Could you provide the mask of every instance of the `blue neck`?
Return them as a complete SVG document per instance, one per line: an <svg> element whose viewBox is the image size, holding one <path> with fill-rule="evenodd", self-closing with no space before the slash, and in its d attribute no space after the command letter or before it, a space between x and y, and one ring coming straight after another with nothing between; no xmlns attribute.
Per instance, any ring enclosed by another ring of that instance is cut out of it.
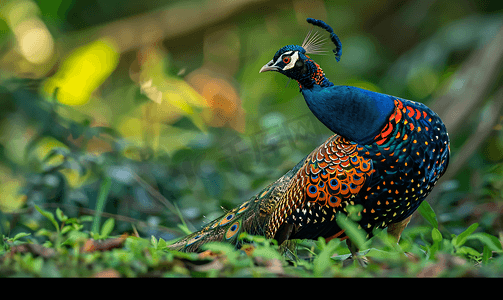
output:
<svg viewBox="0 0 503 300"><path fill-rule="evenodd" d="M309 87L302 87L301 91L309 108L318 119L333 132L360 144L368 144L372 142L374 137L381 131L394 109L394 102L391 96L349 86L322 86L315 84Z"/></svg>

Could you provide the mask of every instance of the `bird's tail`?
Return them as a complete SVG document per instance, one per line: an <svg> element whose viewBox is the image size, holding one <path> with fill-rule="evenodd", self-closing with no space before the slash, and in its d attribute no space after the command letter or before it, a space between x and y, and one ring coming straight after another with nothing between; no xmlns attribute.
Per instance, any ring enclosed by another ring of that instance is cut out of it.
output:
<svg viewBox="0 0 503 300"><path fill-rule="evenodd" d="M238 238L241 232L246 232L252 234L263 234L263 223L259 215L259 201L255 197L228 212L205 226L204 228L185 237L171 245L167 248L184 252L200 252L201 246L209 242L216 241L224 241L239 246L240 242Z"/></svg>
<svg viewBox="0 0 503 300"><path fill-rule="evenodd" d="M185 252L198 252L202 250L201 246L209 242L216 241L224 241L235 245L239 247L241 243L240 234L245 232L251 235L265 235L265 226L280 197L285 191L290 181L293 176L303 164L303 160L299 164L276 181L265 188L252 198L213 221L200 230L191 234L168 246L169 249Z"/></svg>

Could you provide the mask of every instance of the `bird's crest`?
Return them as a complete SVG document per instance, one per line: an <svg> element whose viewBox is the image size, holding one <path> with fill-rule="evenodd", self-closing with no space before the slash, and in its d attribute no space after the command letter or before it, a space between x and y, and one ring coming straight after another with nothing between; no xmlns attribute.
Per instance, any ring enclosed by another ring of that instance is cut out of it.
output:
<svg viewBox="0 0 503 300"><path fill-rule="evenodd" d="M307 34L301 46L303 48L304 48L307 54L323 54L327 52L327 51L324 47L327 40L327 38L323 38L319 32L314 30L314 28L312 28Z"/></svg>
<svg viewBox="0 0 503 300"><path fill-rule="evenodd" d="M326 52L323 48L326 38L322 38L321 34L311 29L304 40L301 47L304 48L307 54L322 54ZM342 54L342 45L338 36L334 33L332 28L327 24L323 21L311 18L307 18L307 22L313 25L320 27L324 29L330 33L330 38L333 43L336 47L333 51L335 55L336 61L339 61Z"/></svg>

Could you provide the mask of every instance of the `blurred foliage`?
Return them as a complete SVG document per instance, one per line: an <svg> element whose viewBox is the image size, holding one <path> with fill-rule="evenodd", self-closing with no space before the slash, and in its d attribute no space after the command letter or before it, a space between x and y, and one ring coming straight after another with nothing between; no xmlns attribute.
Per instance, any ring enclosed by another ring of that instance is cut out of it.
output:
<svg viewBox="0 0 503 300"><path fill-rule="evenodd" d="M398 246L383 230L367 242L363 236L362 245L365 250L359 253L367 258L367 268L362 268L355 260L349 259L349 251L344 243L336 239L327 242L323 239L301 241L294 252L285 252L275 241L271 242L262 236L251 236L243 233L239 238L247 243L239 250L227 243L213 242L205 245L206 252L200 253L182 253L166 248L167 242L152 235L150 239L124 235L116 237L109 237L115 225L113 217L106 220L97 233L91 234L83 230L84 224L92 220L86 216L71 219L58 208L54 214L36 206L36 210L53 225L49 229L41 228L34 235L45 240L43 244L26 243L29 233L20 233L6 240L8 251L0 259L0 276L75 277L89 276L96 277L273 277L324 277L345 276L368 277L413 276L422 277L441 276L450 277L499 276L502 248L499 239L486 233L474 233L478 226L476 222L459 234L446 237L438 230L438 223L434 221L428 226L417 228ZM421 212L429 221L436 220L436 215L426 202ZM470 240L478 240L483 246L483 253L465 244ZM345 229L349 231L359 230L346 221ZM423 244L411 243L415 238L420 238Z"/></svg>
<svg viewBox="0 0 503 300"><path fill-rule="evenodd" d="M503 24L503 4L498 1L368 1L350 2L314 0L310 1L147 1L5 0L0 3L0 191L0 250L15 246L15 236L30 244L55 243L52 234L36 234L50 227L52 222L34 207L55 214L58 207L76 225L65 232L57 226L60 237L74 231L86 238L137 232L142 237L170 240L198 227L240 203L286 172L331 134L309 111L295 83L277 74L258 74L258 70L284 45L301 42L309 29L305 17L319 18L328 22L340 37L343 45L342 61L336 64L331 55L314 57L334 84L348 84L433 105L446 88L461 89L451 79L472 54L495 38ZM488 242L482 238L467 238L461 243L452 238L479 224L468 236L489 234L501 238L503 230L503 120L501 116L486 137L476 145L477 149L454 175L440 183L430 200L438 218L438 226L431 229L418 213L403 235L405 240L424 251L453 252L450 244L469 247L468 252L479 262L488 257ZM465 126L450 137L452 153L455 157L488 113L487 108L495 99L491 90L464 122ZM34 264L38 271L19 274L49 275L42 272L65 262L38 263L38 258L16 256L20 266ZM340 252L344 244L317 244L313 253ZM313 268L311 275L350 275L308 266ZM76 276L69 270L57 270L61 276ZM174 19L148 19L164 13ZM500 73L493 88L503 86ZM202 19L210 5L212 18ZM140 259L140 269L152 263ZM93 221L76 221L91 215ZM127 243L144 243L129 237ZM116 256L110 264L121 265ZM135 276L127 270L120 275ZM130 259L141 257L139 250ZM313 259L324 260L327 253ZM108 227L100 236L99 228ZM102 254L108 259L115 254Z"/></svg>

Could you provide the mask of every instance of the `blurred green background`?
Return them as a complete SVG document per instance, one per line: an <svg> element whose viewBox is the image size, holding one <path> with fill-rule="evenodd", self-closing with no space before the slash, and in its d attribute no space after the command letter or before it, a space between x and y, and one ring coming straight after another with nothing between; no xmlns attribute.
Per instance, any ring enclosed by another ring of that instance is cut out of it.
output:
<svg viewBox="0 0 503 300"><path fill-rule="evenodd" d="M0 5L0 214L0 235L12 236L19 232L34 232L42 226L43 217L33 209L35 204L47 210L63 209L67 215L98 214L116 219L116 234L137 229L142 237L152 235L168 240L184 234L178 225L184 220L191 231L235 206L239 204L282 175L332 134L309 111L295 83L278 74L258 74L259 69L284 45L301 43L311 26L304 21L308 17L322 19L333 27L343 44L341 63L336 63L332 54L313 56L332 82L343 85L352 85L425 103L441 116L449 130L452 154L449 169L428 200L437 213L443 231L456 234L478 221L480 230L499 236L503 231L503 133L502 126L503 2L470 0L342 1L191 0L187 1L1 0ZM421 227L425 220L415 217L408 230Z"/></svg>

